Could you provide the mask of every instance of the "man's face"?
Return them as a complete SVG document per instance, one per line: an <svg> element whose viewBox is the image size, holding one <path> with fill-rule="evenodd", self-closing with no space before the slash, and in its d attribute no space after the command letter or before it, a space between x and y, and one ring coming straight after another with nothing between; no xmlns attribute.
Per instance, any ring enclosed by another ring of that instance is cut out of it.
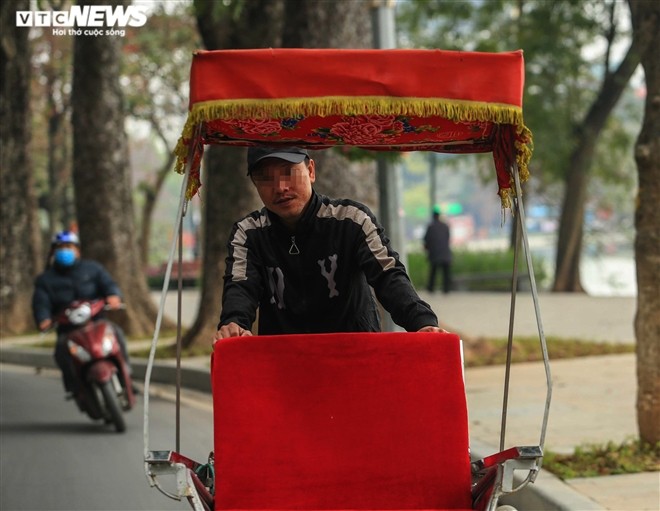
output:
<svg viewBox="0 0 660 511"><path fill-rule="evenodd" d="M295 164L276 158L266 158L257 169L252 171L251 176L260 197L266 207L281 218L287 226L293 228L301 217L311 197L312 191L312 185L315 181L315 167L314 160L309 160L308 164L303 162Z"/></svg>

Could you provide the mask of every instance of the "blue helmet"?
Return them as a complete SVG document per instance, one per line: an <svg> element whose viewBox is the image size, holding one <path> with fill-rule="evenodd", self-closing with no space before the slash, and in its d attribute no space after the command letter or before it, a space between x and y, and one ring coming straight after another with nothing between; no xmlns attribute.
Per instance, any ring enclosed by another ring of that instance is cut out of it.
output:
<svg viewBox="0 0 660 511"><path fill-rule="evenodd" d="M63 244L72 244L79 245L80 243L77 234L71 231L62 231L55 234L52 240L52 246Z"/></svg>

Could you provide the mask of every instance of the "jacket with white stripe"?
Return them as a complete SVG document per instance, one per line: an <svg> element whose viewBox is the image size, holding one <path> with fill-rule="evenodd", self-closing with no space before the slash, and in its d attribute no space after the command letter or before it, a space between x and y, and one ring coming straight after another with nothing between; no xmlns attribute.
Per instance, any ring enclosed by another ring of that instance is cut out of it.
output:
<svg viewBox="0 0 660 511"><path fill-rule="evenodd" d="M277 216L265 208L250 214L234 225L229 239L226 270L224 278L223 303L219 326L233 322L250 330L259 308L258 332L262 335L275 334L371 331L380 331L378 309L369 287L373 287L378 300L391 315L394 322L408 331L415 331L427 325L438 326L437 318L427 303L421 300L414 289L398 256L392 249L376 218L366 206L352 200L327 198L313 192L311 202L298 223L295 232L289 231Z"/></svg>

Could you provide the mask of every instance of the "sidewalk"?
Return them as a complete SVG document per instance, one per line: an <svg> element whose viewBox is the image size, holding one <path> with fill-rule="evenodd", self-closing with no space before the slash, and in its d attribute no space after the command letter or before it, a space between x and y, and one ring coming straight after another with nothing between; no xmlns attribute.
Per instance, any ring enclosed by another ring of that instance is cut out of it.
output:
<svg viewBox="0 0 660 511"><path fill-rule="evenodd" d="M635 344L635 337L633 323L636 307L636 297L595 297L571 293L540 293L539 300L542 324L546 337L568 338L617 343ZM422 291L419 295L430 304L442 323L450 330L462 332L471 336L507 337L511 303L510 293L451 293L447 295ZM513 334L521 336L538 336L538 330L532 297L529 292L517 292Z"/></svg>
<svg viewBox="0 0 660 511"><path fill-rule="evenodd" d="M545 448L560 453L572 453L578 445L614 442L619 443L638 436L636 420L636 369L635 354L626 354L551 361L553 390ZM528 509L563 509L570 510L603 509L618 511L660 510L660 472L574 479L563 482L544 470L535 484L524 489L540 493L543 501ZM616 343L635 344L633 323L636 307L636 297L591 297L584 295L543 293L538 298L545 337L570 338ZM511 296L506 293L453 293L446 295L421 292L421 296L429 303L447 328L467 335L507 337ZM539 443L546 392L545 371L542 363L525 363L512 366L505 441L505 447ZM484 444L495 452L499 446L504 380L504 367L492 367L466 369L466 384L472 445ZM517 293L513 336L539 336L531 293ZM520 503L515 502L519 509L525 509ZM537 502L531 498L525 502Z"/></svg>
<svg viewBox="0 0 660 511"><path fill-rule="evenodd" d="M635 354L625 354L552 361L551 368L554 386L545 447L556 452L572 452L576 446L585 443L621 442L637 435L635 404L636 393ZM509 500L520 510L559 510L572 511L593 510L634 511L660 511L660 476L659 472L562 481L542 469L537 481ZM556 295L544 294L539 297L545 336L628 343L634 343L633 321L636 305L636 298L596 298L579 295ZM506 337L508 330L510 296L505 293L453 293L449 295L422 293L422 297L430 303L448 329L472 336L484 335ZM466 369L466 386L468 399L472 450L480 456L496 452L499 447L504 371L502 366ZM512 367L505 448L514 445L538 444L546 390L543 363L524 363ZM527 336L538 335L529 293L518 293L514 335ZM183 383L198 390L208 391L208 358L202 357L183 361ZM197 295L187 290L184 297L184 323L188 323L196 310ZM53 362L50 353L42 353L38 359L36 350L31 350L32 356L23 356L18 363L41 365ZM174 363L164 362L154 369L154 381L167 381L173 373ZM10 350L17 356L18 348L8 348L9 338L0 341L0 360L8 362ZM143 360L133 362L138 377L143 370ZM177 303L173 297L167 298L168 309Z"/></svg>

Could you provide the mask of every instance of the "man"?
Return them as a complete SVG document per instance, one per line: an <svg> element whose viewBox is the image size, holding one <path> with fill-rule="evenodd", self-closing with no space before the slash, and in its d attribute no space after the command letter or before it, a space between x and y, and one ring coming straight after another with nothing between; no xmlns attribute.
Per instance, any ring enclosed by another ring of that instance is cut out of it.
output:
<svg viewBox="0 0 660 511"><path fill-rule="evenodd" d="M227 264L224 280L223 305L216 339L252 335L251 326L259 309L258 334L279 334L362 331L369 332L380 331L378 310L369 286L373 287L377 297L396 323L409 331L441 332L435 315L428 304L420 299L376 218L365 205L345 199L332 199L317 194L312 186L315 181L315 162L304 149L293 147L259 147L248 149L248 172L265 207L250 214L235 224L229 237Z"/></svg>
<svg viewBox="0 0 660 511"><path fill-rule="evenodd" d="M103 266L95 261L80 259L79 237L73 232L63 231L55 235L52 242L48 265L45 271L37 277L32 301L33 315L40 331L47 331L53 324L53 319L75 300L87 300L104 299L110 309L119 309L121 305L121 294L117 285ZM75 327L57 326L57 339L54 357L61 370L65 389L69 393L74 391L75 376L66 342L66 333ZM125 359L128 365L128 357L124 335L120 328L113 324Z"/></svg>
<svg viewBox="0 0 660 511"><path fill-rule="evenodd" d="M433 211L432 220L427 229L424 239L424 245L427 251L430 268L429 279L427 289L429 292L433 292L435 285L436 271L441 267L443 274L443 292L446 294L450 292L451 286L451 267L452 255L450 247L450 230L448 225L440 219L440 208L436 205Z"/></svg>

